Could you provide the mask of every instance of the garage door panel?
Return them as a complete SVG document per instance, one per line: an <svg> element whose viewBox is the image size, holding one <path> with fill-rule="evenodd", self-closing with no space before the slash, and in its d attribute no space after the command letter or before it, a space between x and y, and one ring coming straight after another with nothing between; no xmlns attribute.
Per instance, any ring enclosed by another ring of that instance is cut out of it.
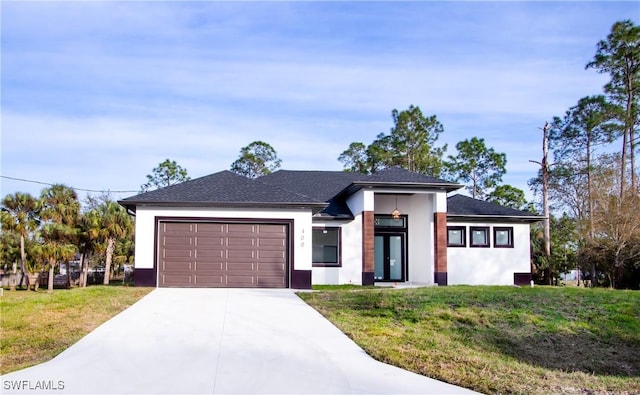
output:
<svg viewBox="0 0 640 395"><path fill-rule="evenodd" d="M287 243L287 241L285 237L264 237L264 235L259 235L258 238L257 244L263 246L280 246L284 247Z"/></svg>
<svg viewBox="0 0 640 395"><path fill-rule="evenodd" d="M252 250L236 249L228 249L227 252L227 259L230 261L235 261L245 259L254 259L256 256L256 251Z"/></svg>
<svg viewBox="0 0 640 395"><path fill-rule="evenodd" d="M200 261L196 260L194 267L198 274L219 274L225 272L225 263L221 261L219 262L204 261Z"/></svg>
<svg viewBox="0 0 640 395"><path fill-rule="evenodd" d="M285 239L283 238L279 239L275 239L259 238L257 243L260 248L263 249L267 248L268 249L272 249L267 247L271 247L282 250L285 246Z"/></svg>
<svg viewBox="0 0 640 395"><path fill-rule="evenodd" d="M287 271L288 225L240 223L180 223L162 222L159 228L159 286L192 287L287 287Z"/></svg>
<svg viewBox="0 0 640 395"><path fill-rule="evenodd" d="M282 248L278 249L277 247L268 247L264 248L260 248L257 252L257 257L261 259L267 257L274 256L272 255L268 255L269 253L277 255L277 256L286 257L286 253L282 252Z"/></svg>
<svg viewBox="0 0 640 395"><path fill-rule="evenodd" d="M196 226L197 233L202 234L209 233L213 235L218 234L225 234L226 232L226 228L225 224L211 223L197 223Z"/></svg>
<svg viewBox="0 0 640 395"><path fill-rule="evenodd" d="M190 246L194 244L194 241L192 237L169 236L165 236L163 239L163 245L168 247L171 246Z"/></svg>
<svg viewBox="0 0 640 395"><path fill-rule="evenodd" d="M258 259L261 260L266 259L270 260L275 259L280 259L284 260L285 259L285 255L284 251L270 250L259 250L258 253Z"/></svg>
<svg viewBox="0 0 640 395"><path fill-rule="evenodd" d="M267 235L260 233L258 237L259 237L261 243L267 243L276 244L281 243L279 244L285 245L286 243L286 235L266 234Z"/></svg>
<svg viewBox="0 0 640 395"><path fill-rule="evenodd" d="M188 271L193 270L193 262L190 260L185 260L181 261L177 260L166 260L163 262L162 269L165 271Z"/></svg>
<svg viewBox="0 0 640 395"><path fill-rule="evenodd" d="M226 245L230 247L252 247L256 246L257 242L256 238L252 236L253 237L229 237L225 240L227 240Z"/></svg>
<svg viewBox="0 0 640 395"><path fill-rule="evenodd" d="M196 251L196 257L202 260L211 259L215 261L219 261L225 259L226 251L222 249L216 249L212 248L210 249L206 249L198 248Z"/></svg>
<svg viewBox="0 0 640 395"><path fill-rule="evenodd" d="M257 237L257 233L247 232L238 232L232 233L230 232L226 234L227 238L227 240L226 244L228 244L230 240L237 239L248 239L253 240Z"/></svg>
<svg viewBox="0 0 640 395"><path fill-rule="evenodd" d="M213 286L224 286L224 275L201 275L199 274L194 276L195 281L194 282L195 285L204 287Z"/></svg>
<svg viewBox="0 0 640 395"><path fill-rule="evenodd" d="M256 264L252 262L240 261L242 262L227 262L226 267L226 271L233 272L244 271L253 273L257 268L257 264Z"/></svg>
<svg viewBox="0 0 640 395"><path fill-rule="evenodd" d="M173 274L169 275L161 275L161 284L168 286L180 286L191 285L191 281L192 277L189 275L180 275Z"/></svg>
<svg viewBox="0 0 640 395"><path fill-rule="evenodd" d="M232 287L244 287L257 286L255 276L251 275L226 275L226 285Z"/></svg>
<svg viewBox="0 0 640 395"><path fill-rule="evenodd" d="M165 259L169 259L184 258L189 259L193 258L193 250L174 250L166 248L164 249L164 253L163 255Z"/></svg>
<svg viewBox="0 0 640 395"><path fill-rule="evenodd" d="M269 259L264 259L264 258L260 260L259 263L260 266L265 265L284 265L286 264L286 260L284 259L273 258Z"/></svg>
<svg viewBox="0 0 640 395"><path fill-rule="evenodd" d="M201 235L197 235L199 236L195 238L195 244L199 247L215 246L220 247L224 246L226 242L226 238L224 236L214 237L202 237Z"/></svg>
<svg viewBox="0 0 640 395"><path fill-rule="evenodd" d="M258 275L257 280L257 285L261 287L282 287L286 286L284 282L284 278L281 276L266 276Z"/></svg>
<svg viewBox="0 0 640 395"><path fill-rule="evenodd" d="M286 232L286 225L263 224L262 224L259 224L258 227L260 233L262 234L266 233L285 234Z"/></svg>
<svg viewBox="0 0 640 395"><path fill-rule="evenodd" d="M284 263L264 263L260 262L258 265L258 274L265 275L271 274L272 275L282 275L284 272L284 267L285 267Z"/></svg>
<svg viewBox="0 0 640 395"><path fill-rule="evenodd" d="M251 234L256 233L256 225L252 224L228 224L227 230L229 234Z"/></svg>
<svg viewBox="0 0 640 395"><path fill-rule="evenodd" d="M194 224L184 223L179 223L167 222L169 223L164 223L163 226L165 234L169 235L171 234L178 233L193 232L194 228Z"/></svg>

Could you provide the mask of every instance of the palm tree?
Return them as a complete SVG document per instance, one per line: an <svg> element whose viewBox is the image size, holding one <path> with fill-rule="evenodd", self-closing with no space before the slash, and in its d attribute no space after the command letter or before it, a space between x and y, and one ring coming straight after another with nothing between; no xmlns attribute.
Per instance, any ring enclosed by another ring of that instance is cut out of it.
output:
<svg viewBox="0 0 640 395"><path fill-rule="evenodd" d="M1 269L3 269L5 273L10 273L15 274L17 271L17 262L20 260L19 235L14 232L2 231L4 232L0 232L0 255ZM16 288L16 282L14 277L10 275L9 282L10 290L14 291ZM0 215L9 215L5 212L0 212Z"/></svg>
<svg viewBox="0 0 640 395"><path fill-rule="evenodd" d="M43 190L41 194L41 200L42 204L41 217L46 223L42 230L42 236L45 242L45 249L49 262L49 291L51 292L53 288L53 276L54 268L57 262L63 259L67 261L73 257L73 253L70 253L71 249L75 249L72 243L77 239L77 231L76 227L80 211L80 205L77 194L73 189L61 184L56 184ZM69 274L69 268L67 262L67 273Z"/></svg>
<svg viewBox="0 0 640 395"><path fill-rule="evenodd" d="M19 236L16 232L4 231L0 233L0 262L1 264L0 269L4 269L6 273L10 270L9 265L10 264L16 265L17 269L17 263L20 259L20 251L19 244L20 246ZM0 215L6 215L6 212L0 212Z"/></svg>
<svg viewBox="0 0 640 395"><path fill-rule="evenodd" d="M43 190L41 194L42 206L41 215L43 219L56 223L63 224L72 227L76 225L80 212L80 205L77 194L73 189L62 184L56 184Z"/></svg>
<svg viewBox="0 0 640 395"><path fill-rule="evenodd" d="M31 241L26 247L29 254L27 254L31 261L29 266L29 260L27 263L29 269L34 273L38 273L38 276L35 278L34 291L36 291L39 289L39 285L40 275L44 268L41 262L47 262L47 259L44 254L44 248L41 242L41 238L39 232Z"/></svg>
<svg viewBox="0 0 640 395"><path fill-rule="evenodd" d="M117 203L112 201L108 201L99 207L99 211L101 215L101 222L103 235L107 243L105 261L105 267L104 284L108 286L110 278L111 265L117 240L125 237L133 231L133 223L131 219L124 208Z"/></svg>
<svg viewBox="0 0 640 395"><path fill-rule="evenodd" d="M81 267L80 286L85 288L87 284L88 266L88 262L90 257L95 251L100 241L102 231L100 214L96 208L81 215L78 222L78 228L79 232L78 237L78 243L79 251L81 254Z"/></svg>
<svg viewBox="0 0 640 395"><path fill-rule="evenodd" d="M29 278L26 265L25 240L28 237L29 233L34 231L37 227L39 223L38 215L39 203L34 197L27 193L16 192L16 193L7 195L2 201L2 212L1 219L2 227L19 235L20 247L21 278L20 283L21 287L24 279L26 283L27 289L29 289Z"/></svg>
<svg viewBox="0 0 640 395"><path fill-rule="evenodd" d="M41 235L44 242L42 246L42 254L47 260L49 269L48 284L48 293L53 292L54 278L54 272L56 265L60 262L67 262L72 259L76 251L76 246L69 242L73 237L74 229L64 224L54 223L48 223L41 228Z"/></svg>

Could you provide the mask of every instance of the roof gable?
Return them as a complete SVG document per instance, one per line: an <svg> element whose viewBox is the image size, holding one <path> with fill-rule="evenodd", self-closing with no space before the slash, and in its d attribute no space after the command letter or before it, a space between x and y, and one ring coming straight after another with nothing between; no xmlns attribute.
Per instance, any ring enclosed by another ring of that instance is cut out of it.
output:
<svg viewBox="0 0 640 395"><path fill-rule="evenodd" d="M356 180L353 184L347 191L347 193L352 193L364 187L393 188L418 189L436 189L445 190L448 192L461 188L462 185L434 177L414 172L398 167L387 168L361 179Z"/></svg>
<svg viewBox="0 0 640 395"><path fill-rule="evenodd" d="M344 197L349 195L364 187L393 188L437 188L449 190L454 190L462 187L460 185L436 178L409 171L398 167L391 167L370 175L360 173L343 171L297 171L281 170L259 178L263 182L291 191L303 194L330 204L318 215L333 218L352 218L353 215L346 204Z"/></svg>

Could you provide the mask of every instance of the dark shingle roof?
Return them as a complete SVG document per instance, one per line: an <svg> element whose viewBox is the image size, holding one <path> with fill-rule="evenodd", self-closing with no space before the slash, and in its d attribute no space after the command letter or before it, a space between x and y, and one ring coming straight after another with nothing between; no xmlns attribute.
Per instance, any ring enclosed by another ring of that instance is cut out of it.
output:
<svg viewBox="0 0 640 395"><path fill-rule="evenodd" d="M514 220L529 221L533 222L541 220L541 216L525 211L518 210L502 206L492 203L457 194L447 198L447 215L450 219L459 218L463 219L494 218L509 218Z"/></svg>
<svg viewBox="0 0 640 395"><path fill-rule="evenodd" d="M437 188L449 192L461 188L462 185L452 182L447 181L434 177L413 172L397 167L392 167L380 171L354 182L348 193L352 193L364 187L393 188L404 188L408 189L419 188Z"/></svg>
<svg viewBox="0 0 640 395"><path fill-rule="evenodd" d="M381 188L440 188L448 191L458 189L461 185L397 168L390 168L371 175L340 171L293 171L281 170L254 180L228 171L223 171L167 187L126 198L119 202L132 210L138 205L187 206L229 206L258 207L285 206L308 207L319 212L319 216L338 219L354 217L346 204L346 197L360 189L369 186ZM460 195L456 195L448 198L448 215L453 218L504 217L520 220L536 221L541 218L531 213L512 209Z"/></svg>
<svg viewBox="0 0 640 395"><path fill-rule="evenodd" d="M368 185L377 186L392 186L445 187L451 190L459 189L461 185L433 177L413 172L397 167L391 167L370 175L341 171L293 171L281 170L258 179L265 182L288 190L293 191L326 201L336 196L351 186L355 187Z"/></svg>
<svg viewBox="0 0 640 395"><path fill-rule="evenodd" d="M457 184L434 177L414 172L398 167L392 167L380 171L369 176L365 179L360 181L382 183L401 183L424 184L447 184L454 186Z"/></svg>
<svg viewBox="0 0 640 395"><path fill-rule="evenodd" d="M378 172L372 175L341 171L293 171L281 170L258 179L264 182L291 191L295 191L328 203L328 207L321 211L318 215L335 218L352 218L353 215L346 204L343 194L348 195L366 186L387 187L443 187L448 190L459 189L460 185L442 180L434 177L427 176L396 167L392 167Z"/></svg>
<svg viewBox="0 0 640 395"><path fill-rule="evenodd" d="M327 201L331 199L354 182L361 179L366 179L367 175L352 172L338 171L298 171L280 170L257 179L274 186L306 195L322 201Z"/></svg>
<svg viewBox="0 0 640 395"><path fill-rule="evenodd" d="M173 204L237 204L259 204L274 205L291 204L302 205L306 204L326 206L323 202L301 194L282 189L272 185L227 171L220 172L174 185L123 199L120 203L126 206L134 206L138 204L152 203Z"/></svg>
<svg viewBox="0 0 640 395"><path fill-rule="evenodd" d="M296 171L280 170L271 174L258 178L263 182L288 190L297 192L314 198L320 201L328 203L328 206L317 214L322 217L328 217L338 219L349 219L354 217L343 199L335 199L337 195L358 180L368 177L367 175L352 172L338 171Z"/></svg>

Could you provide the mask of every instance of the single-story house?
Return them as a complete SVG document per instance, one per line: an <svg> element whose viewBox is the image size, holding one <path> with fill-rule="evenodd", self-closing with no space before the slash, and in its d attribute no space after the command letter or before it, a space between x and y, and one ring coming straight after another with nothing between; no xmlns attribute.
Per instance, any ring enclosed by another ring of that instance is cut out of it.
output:
<svg viewBox="0 0 640 395"><path fill-rule="evenodd" d="M435 284L525 284L530 280L530 224L542 218L533 214L500 206L461 195L447 196L462 185L397 168L390 168L371 175L336 171L280 171L255 179L224 171L124 199L118 202L136 217L134 279L137 286L178 287L277 287L307 289L313 284L359 284L366 285L388 283Z"/></svg>

